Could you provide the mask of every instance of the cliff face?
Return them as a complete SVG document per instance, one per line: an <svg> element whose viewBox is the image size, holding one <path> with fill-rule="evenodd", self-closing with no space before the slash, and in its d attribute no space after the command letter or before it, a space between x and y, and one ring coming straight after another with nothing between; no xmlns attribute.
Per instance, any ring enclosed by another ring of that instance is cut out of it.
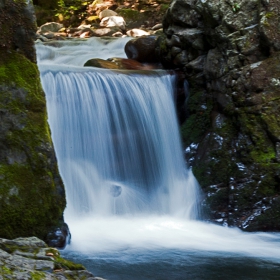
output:
<svg viewBox="0 0 280 280"><path fill-rule="evenodd" d="M252 0L235 1L227 0L173 0L163 22L165 37L160 44L160 57L165 66L171 68L181 68L190 84L190 95L188 103L188 117L182 127L183 139L186 146L186 155L190 164L206 195L204 202L205 218L224 224L233 225L248 230L280 230L280 120L279 116L280 100L280 1Z"/></svg>
<svg viewBox="0 0 280 280"><path fill-rule="evenodd" d="M34 21L32 6L24 1L0 0L0 112L1 125L0 130L0 236L4 238L11 238L29 236L37 236L46 240L47 233L63 221L63 211L66 206L64 187L58 172L56 159L51 140L47 119L45 97L40 84L39 73L37 68L33 41L36 29Z"/></svg>

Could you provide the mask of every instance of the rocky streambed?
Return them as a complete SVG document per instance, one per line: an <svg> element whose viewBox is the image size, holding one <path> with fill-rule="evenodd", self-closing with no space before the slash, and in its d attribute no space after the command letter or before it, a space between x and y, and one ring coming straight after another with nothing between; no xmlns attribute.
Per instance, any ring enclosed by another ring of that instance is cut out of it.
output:
<svg viewBox="0 0 280 280"><path fill-rule="evenodd" d="M101 280L103 278L95 277L80 264L75 264L60 257L60 252L54 248L48 247L46 243L36 237L30 237L28 238L19 238L11 240L0 238L0 279L6 280L9 279L13 280L42 279L57 279L61 280L68 279L75 279L79 280L83 279L96 280Z"/></svg>

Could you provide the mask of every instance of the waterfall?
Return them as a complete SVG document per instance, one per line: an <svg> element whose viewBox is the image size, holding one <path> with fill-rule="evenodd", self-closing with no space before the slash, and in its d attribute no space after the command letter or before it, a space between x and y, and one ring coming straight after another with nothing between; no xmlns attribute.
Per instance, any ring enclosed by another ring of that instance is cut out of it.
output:
<svg viewBox="0 0 280 280"><path fill-rule="evenodd" d="M53 57L53 66L40 64L42 85L46 94L49 122L52 132L52 136L59 164L59 169L66 187L67 207L66 214L72 217L77 216L100 215L107 216L114 215L165 214L178 215L188 219L197 217L197 202L198 188L195 178L187 168L184 161L174 105L174 92L176 77L164 71L115 71L104 69L78 67L74 64L69 71L69 63L73 63L73 54L58 55L63 52L63 45L59 48L49 48L41 46L38 51L39 62L45 58ZM76 64L83 64L81 59ZM50 56L51 51L55 54Z"/></svg>
<svg viewBox="0 0 280 280"><path fill-rule="evenodd" d="M124 251L129 255L124 263L129 262L131 255L141 262L137 249L147 252L156 249L147 259L152 258L157 259L163 250L176 249L175 255L183 250L182 256L188 251L227 252L229 256L237 254L280 260L279 235L262 233L254 234L243 233L238 229L232 229L195 221L198 214L199 187L191 171L185 166L174 105L174 85L177 78L164 71L115 71L82 66L88 59L95 58L124 57L124 45L128 39L104 40L94 38L86 41L51 42L52 44L37 44L37 54L42 84L46 94L48 117L60 172L66 188L67 207L65 211L65 219L73 236L69 251L95 253L91 258L120 259ZM103 252L110 252L104 258Z"/></svg>
<svg viewBox="0 0 280 280"><path fill-rule="evenodd" d="M196 201L196 183L190 171L185 168L173 99L173 92L175 77L165 73L127 74L105 70L93 69L77 72L60 70L50 71L42 71L41 77L43 86L47 96L49 120L53 132L53 139L57 153L61 173L66 186L68 209L71 216L85 214L98 214L102 215L150 213L182 215L188 218L192 217L196 214L193 207Z"/></svg>

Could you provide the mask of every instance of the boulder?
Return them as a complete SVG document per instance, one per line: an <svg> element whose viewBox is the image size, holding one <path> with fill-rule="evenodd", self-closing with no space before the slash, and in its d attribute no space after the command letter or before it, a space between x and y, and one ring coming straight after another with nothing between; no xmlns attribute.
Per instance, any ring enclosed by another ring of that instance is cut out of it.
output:
<svg viewBox="0 0 280 280"><path fill-rule="evenodd" d="M54 22L50 22L46 23L39 27L38 31L37 29L37 34L43 34L49 32L58 32L62 27L63 29L63 24L58 23Z"/></svg>
<svg viewBox="0 0 280 280"><path fill-rule="evenodd" d="M125 26L126 24L123 18L124 17L116 16L108 16L110 17L106 17L102 18L101 23L100 21L100 26L105 27L119 27L121 30L125 30Z"/></svg>
<svg viewBox="0 0 280 280"><path fill-rule="evenodd" d="M98 15L100 20L101 20L106 17L116 16L118 15L115 11L108 9L104 9L106 10L102 10Z"/></svg>
<svg viewBox="0 0 280 280"><path fill-rule="evenodd" d="M128 58L136 60L140 62L157 62L157 59L155 51L157 43L157 36L144 36L146 37L142 37L128 41L125 46L125 52Z"/></svg>

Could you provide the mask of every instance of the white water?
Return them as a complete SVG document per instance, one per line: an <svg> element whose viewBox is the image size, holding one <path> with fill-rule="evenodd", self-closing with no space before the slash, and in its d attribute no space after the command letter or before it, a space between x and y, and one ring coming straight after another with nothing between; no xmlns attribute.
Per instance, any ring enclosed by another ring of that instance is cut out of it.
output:
<svg viewBox="0 0 280 280"><path fill-rule="evenodd" d="M80 67L90 58L126 57L123 51L125 40L118 40L103 44L101 40L93 39L82 43L73 42L69 44L61 43L59 48L37 45L37 52L43 87L46 93L49 121L61 174L66 187L67 203L65 219L69 226L72 234L72 241L67 250L90 254L110 253L137 250L144 252L155 251L154 258L158 258L160 253L170 249L184 251L218 252L271 259L278 262L280 258L280 236L276 234L254 233L244 233L237 229L230 229L193 220L198 212L196 206L199 190L195 179L184 163L173 102L173 92L174 78L161 71L147 75L122 71L122 72Z"/></svg>

